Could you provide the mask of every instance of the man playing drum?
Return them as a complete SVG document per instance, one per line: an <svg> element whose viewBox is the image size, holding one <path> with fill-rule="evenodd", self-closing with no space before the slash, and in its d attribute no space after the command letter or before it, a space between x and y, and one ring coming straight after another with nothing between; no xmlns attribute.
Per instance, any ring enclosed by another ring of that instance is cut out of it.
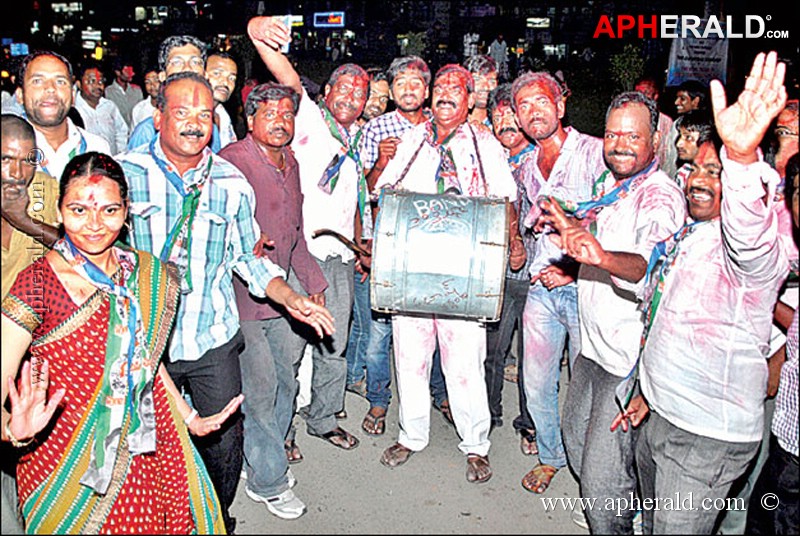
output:
<svg viewBox="0 0 800 536"><path fill-rule="evenodd" d="M471 482L485 482L493 475L488 461L490 417L484 380L484 363L486 356L485 326L476 320L460 319L438 315L416 315L396 314L393 320L395 363L400 405L400 432L398 442L384 451L381 461L386 466L395 467L405 463L413 452L420 451L429 443L430 401L428 390L431 360L438 340L453 418L461 440L459 448L467 457L467 479ZM378 180L376 187L395 187L422 193L458 193L470 196L506 197L512 201L516 199L516 186L501 145L487 129L476 128L467 123L468 112L474 101L474 86L470 73L458 65L446 65L439 70L434 80L432 103L432 117L403 134L396 154ZM509 216L511 243L510 264L518 270L525 261L525 252L518 229L516 214Z"/></svg>

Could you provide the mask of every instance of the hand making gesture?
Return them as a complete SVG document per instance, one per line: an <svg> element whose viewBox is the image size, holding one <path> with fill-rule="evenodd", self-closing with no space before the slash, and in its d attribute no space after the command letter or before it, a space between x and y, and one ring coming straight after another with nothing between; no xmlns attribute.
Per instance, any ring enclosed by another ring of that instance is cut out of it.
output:
<svg viewBox="0 0 800 536"><path fill-rule="evenodd" d="M712 107L717 131L727 150L729 157L733 160L745 164L757 161L756 149L771 122L785 106L787 97L786 90L783 84L785 73L785 64L777 61L777 55L774 51L767 54L759 53L755 59L744 89L735 103L726 107L727 101L724 86L717 80L713 80L710 86Z"/></svg>

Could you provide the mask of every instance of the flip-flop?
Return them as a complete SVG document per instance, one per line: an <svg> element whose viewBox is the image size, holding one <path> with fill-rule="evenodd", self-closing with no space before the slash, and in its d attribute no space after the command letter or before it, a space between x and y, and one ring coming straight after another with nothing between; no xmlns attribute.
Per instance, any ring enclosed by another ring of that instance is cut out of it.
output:
<svg viewBox="0 0 800 536"><path fill-rule="evenodd" d="M544 493L549 486L554 475L557 473L558 469L552 466L539 463L533 469L524 476L521 482L522 486L528 491L539 494Z"/></svg>
<svg viewBox="0 0 800 536"><path fill-rule="evenodd" d="M344 450L350 450L356 448L359 444L358 439L354 436L340 427L337 426L335 429L323 434L316 434L309 431L309 435L323 439L335 446ZM344 442L335 441L338 439Z"/></svg>
<svg viewBox="0 0 800 536"><path fill-rule="evenodd" d="M362 429L367 433L371 435L381 435L385 433L385 425L386 409L381 407L372 407L365 416L362 422ZM377 410L383 413L379 415L375 415L372 410Z"/></svg>
<svg viewBox="0 0 800 536"><path fill-rule="evenodd" d="M520 445L520 449L523 454L527 456L531 455L538 454L538 447L536 440L535 430L529 430L523 429L519 431L521 436Z"/></svg>
<svg viewBox="0 0 800 536"><path fill-rule="evenodd" d="M288 464L295 464L301 462L304 458L295 441L296 440L289 440L284 443L284 448L286 453Z"/></svg>

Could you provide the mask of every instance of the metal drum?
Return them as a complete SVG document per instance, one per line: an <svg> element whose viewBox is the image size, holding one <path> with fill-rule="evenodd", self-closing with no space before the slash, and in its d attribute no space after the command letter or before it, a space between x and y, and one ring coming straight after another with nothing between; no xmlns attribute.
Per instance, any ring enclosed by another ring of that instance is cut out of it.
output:
<svg viewBox="0 0 800 536"><path fill-rule="evenodd" d="M501 310L508 249L507 199L427 194L388 190L383 192L374 237L371 276L371 307L379 312L423 313L461 317L485 321L497 321Z"/></svg>

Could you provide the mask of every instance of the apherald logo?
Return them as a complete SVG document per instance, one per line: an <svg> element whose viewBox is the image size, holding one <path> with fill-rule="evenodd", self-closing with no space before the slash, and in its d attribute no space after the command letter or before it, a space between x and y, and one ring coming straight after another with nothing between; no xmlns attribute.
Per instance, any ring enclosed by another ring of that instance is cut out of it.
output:
<svg viewBox="0 0 800 536"><path fill-rule="evenodd" d="M746 15L743 22L734 20L734 16L726 16L723 23L714 14L705 19L692 15L617 15L615 24L608 15L601 15L595 30L593 38L605 36L613 39L635 34L638 38L693 38L789 38L788 30L778 31L766 30L766 22L771 20L772 16Z"/></svg>

